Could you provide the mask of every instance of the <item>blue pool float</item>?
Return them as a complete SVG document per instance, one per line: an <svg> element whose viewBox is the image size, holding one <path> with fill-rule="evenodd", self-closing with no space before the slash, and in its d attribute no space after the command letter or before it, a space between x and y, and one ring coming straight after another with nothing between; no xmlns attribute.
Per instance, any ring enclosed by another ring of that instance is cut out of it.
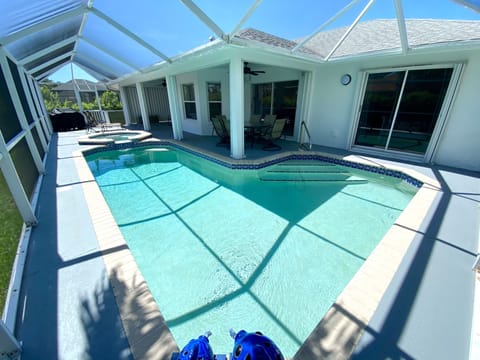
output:
<svg viewBox="0 0 480 360"><path fill-rule="evenodd" d="M188 344L183 348L178 357L177 360L214 360L214 356L208 338L212 333L208 332L204 335L202 335L195 339L190 340Z"/></svg>
<svg viewBox="0 0 480 360"><path fill-rule="evenodd" d="M260 332L251 332L249 333L244 330L242 330L237 333L230 329L230 334L234 340L234 346L231 360L285 360L280 350L274 342L269 338L265 336Z"/></svg>

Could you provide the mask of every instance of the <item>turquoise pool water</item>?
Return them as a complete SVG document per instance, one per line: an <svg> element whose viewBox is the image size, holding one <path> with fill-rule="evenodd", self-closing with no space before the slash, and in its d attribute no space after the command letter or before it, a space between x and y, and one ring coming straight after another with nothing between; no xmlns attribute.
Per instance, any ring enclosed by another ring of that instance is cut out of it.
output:
<svg viewBox="0 0 480 360"><path fill-rule="evenodd" d="M115 133L111 134L105 133L97 135L91 136L90 137L90 138L95 139L110 139L116 141L122 141L129 140L133 137L137 136L141 133L137 132L129 131L125 131L122 133Z"/></svg>
<svg viewBox="0 0 480 360"><path fill-rule="evenodd" d="M229 353L234 345L228 334L229 329L253 331L259 330L273 339L288 358L293 355L317 324L414 195L416 189L395 178L388 178L361 171L314 161L303 162L291 161L259 170L231 170L182 151L157 148L139 148L130 150L97 153L86 157L89 165L169 327L180 348L191 339L209 330L214 334L209 338L215 353Z"/></svg>

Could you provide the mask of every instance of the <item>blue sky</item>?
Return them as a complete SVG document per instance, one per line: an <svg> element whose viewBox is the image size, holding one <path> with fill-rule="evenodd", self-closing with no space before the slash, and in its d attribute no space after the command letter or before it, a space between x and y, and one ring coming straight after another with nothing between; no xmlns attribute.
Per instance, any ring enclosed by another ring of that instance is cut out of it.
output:
<svg viewBox="0 0 480 360"><path fill-rule="evenodd" d="M214 33L199 20L179 1L142 0L135 2L128 0L94 0L93 5L167 55L174 56L208 42L208 37ZM348 4L352 0L333 0L329 1L317 0L264 0L242 27L252 27L288 39L293 39L309 35ZM459 4L452 0L402 0L405 18L427 18L480 20L480 14ZM225 33L231 32L253 3L253 0L194 0L198 7L204 11ZM98 34L106 40L104 46L108 46L114 51L117 46L121 46L122 50L143 59L142 66L158 61L151 53L145 52L129 39L115 32L101 20L93 16L89 16L84 32L85 37L98 38ZM362 20L393 18L395 15L394 0L377 0L366 14ZM369 0L360 0L357 4L333 24L331 28L350 25ZM71 70L69 65L52 75L50 79L63 82L71 80ZM75 77L95 81L95 79L79 68L74 66ZM78 46L89 47L82 43Z"/></svg>

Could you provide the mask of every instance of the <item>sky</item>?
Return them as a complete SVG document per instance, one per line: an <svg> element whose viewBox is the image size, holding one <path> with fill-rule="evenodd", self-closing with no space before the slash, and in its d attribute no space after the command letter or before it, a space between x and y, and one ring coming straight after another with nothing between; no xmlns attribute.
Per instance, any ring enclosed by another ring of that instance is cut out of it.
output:
<svg viewBox="0 0 480 360"><path fill-rule="evenodd" d="M61 68L56 72L49 77L50 80L57 82L66 82L71 80L72 76L71 65L69 64ZM73 71L75 79L85 79L93 82L97 82L97 80L89 74L79 67L73 63Z"/></svg>
<svg viewBox="0 0 480 360"><path fill-rule="evenodd" d="M168 56L173 57L208 42L208 38L216 34L204 24L180 1L141 0L134 2L130 0L93 0L93 6L97 8ZM295 39L309 35L353 0L263 0L241 28L252 27L288 39ZM161 60L125 36L121 35L97 17L90 15L84 29L85 37L97 39L114 53L119 45L127 56L141 68L152 64ZM402 0L405 18L422 18L480 20L480 14L452 0ZM233 31L255 0L194 0L195 4L205 13L227 34ZM361 20L395 18L394 0L376 0ZM368 2L368 0L359 0L346 14L337 19L329 28L348 26L352 23ZM71 67L67 65L48 78L62 83L71 79ZM77 48L83 52L90 53L92 58L100 58L107 55L101 54L90 45L81 41ZM78 67L74 65L74 77L95 81L93 77ZM121 71L125 69L125 64L112 62L111 66Z"/></svg>

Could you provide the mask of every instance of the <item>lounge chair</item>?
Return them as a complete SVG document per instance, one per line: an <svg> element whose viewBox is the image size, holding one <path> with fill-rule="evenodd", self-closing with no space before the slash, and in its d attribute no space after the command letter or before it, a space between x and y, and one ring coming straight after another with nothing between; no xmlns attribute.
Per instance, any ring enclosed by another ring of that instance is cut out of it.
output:
<svg viewBox="0 0 480 360"><path fill-rule="evenodd" d="M222 116L215 116L213 117L212 118L212 124L214 129L216 133L220 138L220 142L219 142L215 145L219 146L229 146L230 144L230 136L228 131L226 127Z"/></svg>
<svg viewBox="0 0 480 360"><path fill-rule="evenodd" d="M107 122L100 116L95 116L93 112L89 111L84 111L85 116L87 121L86 126L87 133L92 132L104 132L110 130L123 130L123 123L111 123Z"/></svg>
<svg viewBox="0 0 480 360"><path fill-rule="evenodd" d="M287 120L283 118L281 119L275 119L272 126L268 129L263 137L264 140L266 140L266 144L264 145L262 149L268 151L272 151L279 150L282 148L278 145L273 142L281 137L286 121Z"/></svg>
<svg viewBox="0 0 480 360"><path fill-rule="evenodd" d="M224 126L229 137L230 133L230 121L225 117L227 116L222 115L220 116L222 121L223 121Z"/></svg>
<svg viewBox="0 0 480 360"><path fill-rule="evenodd" d="M273 125L275 120L276 120L277 115L273 114L267 114L269 115L265 115L264 120L265 124L272 125Z"/></svg>
<svg viewBox="0 0 480 360"><path fill-rule="evenodd" d="M95 127L97 126L97 122L93 117L92 113L88 111L84 111L84 112L86 119L86 131L87 133L91 132L95 132Z"/></svg>
<svg viewBox="0 0 480 360"><path fill-rule="evenodd" d="M250 116L249 123L252 124L259 123L261 118L261 115L259 114L254 114Z"/></svg>

